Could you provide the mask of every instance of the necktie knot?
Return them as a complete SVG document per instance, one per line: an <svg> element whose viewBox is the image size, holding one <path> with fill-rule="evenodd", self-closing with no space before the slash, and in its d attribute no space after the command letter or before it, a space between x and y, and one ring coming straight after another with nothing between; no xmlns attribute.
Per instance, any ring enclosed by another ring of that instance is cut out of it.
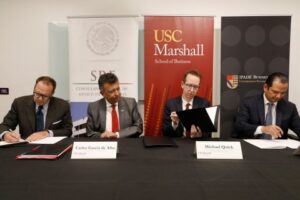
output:
<svg viewBox="0 0 300 200"><path fill-rule="evenodd" d="M39 106L38 107L38 111L42 111L43 110L43 106L41 105Z"/></svg>
<svg viewBox="0 0 300 200"><path fill-rule="evenodd" d="M186 105L186 110L189 110L191 105L192 104L188 103Z"/></svg>
<svg viewBox="0 0 300 200"><path fill-rule="evenodd" d="M268 104L267 102L268 107L271 107L271 109L274 104L269 102Z"/></svg>

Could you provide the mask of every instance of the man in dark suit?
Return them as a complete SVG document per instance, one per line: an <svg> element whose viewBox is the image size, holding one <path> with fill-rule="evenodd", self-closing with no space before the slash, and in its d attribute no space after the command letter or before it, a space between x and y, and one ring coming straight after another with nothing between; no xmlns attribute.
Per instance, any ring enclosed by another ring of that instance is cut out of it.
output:
<svg viewBox="0 0 300 200"><path fill-rule="evenodd" d="M246 98L242 102L240 106L235 125L237 131L240 137L245 138L259 138L266 139L287 138L288 129L293 130L300 137L300 120L296 105L284 99L283 98L288 89L288 80L286 75L280 72L276 72L269 75L263 87L264 92L260 95Z"/></svg>
<svg viewBox="0 0 300 200"><path fill-rule="evenodd" d="M134 98L121 97L120 88L118 79L116 75L112 73L101 74L98 81L100 92L103 98L95 102L89 104L88 109L87 132L88 136L98 137L105 138L114 138L135 137L139 136L143 130L143 124L142 119L139 113L137 104Z"/></svg>
<svg viewBox="0 0 300 200"><path fill-rule="evenodd" d="M68 102L53 96L56 86L55 80L47 76L42 76L37 79L34 88L33 95L30 95L17 98L13 102L10 110L0 125L0 136L2 140L13 143L18 141L22 138L28 141L35 141L50 136L70 136L72 132L72 121ZM18 124L19 126L19 133L13 132Z"/></svg>
<svg viewBox="0 0 300 200"><path fill-rule="evenodd" d="M198 89L200 85L201 76L196 70L191 70L186 72L181 83L182 91L183 89L182 95L172 99L168 100L166 104L164 109L163 126L162 131L164 136L177 137L188 137L195 138L204 137L208 137L210 133L202 133L199 127L192 125L190 133L188 133L180 122L178 117L175 111L178 111L195 108L208 107L210 102L200 97L196 96Z"/></svg>

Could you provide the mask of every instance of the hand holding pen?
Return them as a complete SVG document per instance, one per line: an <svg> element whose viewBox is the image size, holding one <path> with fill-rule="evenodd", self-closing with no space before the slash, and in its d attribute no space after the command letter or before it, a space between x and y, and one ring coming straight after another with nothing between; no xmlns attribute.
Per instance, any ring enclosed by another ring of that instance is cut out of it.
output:
<svg viewBox="0 0 300 200"><path fill-rule="evenodd" d="M14 143L19 142L19 141L21 138L20 134L18 133L16 133L11 130L8 130L10 131L5 133L3 138L4 140L5 141L10 143Z"/></svg>

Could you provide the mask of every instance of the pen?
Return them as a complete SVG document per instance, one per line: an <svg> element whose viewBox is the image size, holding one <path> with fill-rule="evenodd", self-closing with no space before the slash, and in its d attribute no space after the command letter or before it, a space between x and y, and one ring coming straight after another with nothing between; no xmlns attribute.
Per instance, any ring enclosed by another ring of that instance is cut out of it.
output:
<svg viewBox="0 0 300 200"><path fill-rule="evenodd" d="M19 133L15 133L12 129L9 129L9 132L13 133L14 137L19 137L19 138L18 142L22 142L22 139Z"/></svg>

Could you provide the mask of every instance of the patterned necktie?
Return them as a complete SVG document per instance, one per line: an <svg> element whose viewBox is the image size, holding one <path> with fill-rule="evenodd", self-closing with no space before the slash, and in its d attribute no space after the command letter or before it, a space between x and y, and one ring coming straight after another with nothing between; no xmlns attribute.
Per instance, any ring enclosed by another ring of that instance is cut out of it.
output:
<svg viewBox="0 0 300 200"><path fill-rule="evenodd" d="M267 103L267 111L265 119L265 125L272 125L272 110L273 104L271 103ZM270 139L273 137L269 134L262 134L263 139Z"/></svg>
<svg viewBox="0 0 300 200"><path fill-rule="evenodd" d="M119 130L119 122L116 110L115 107L117 106L114 104L112 104L112 132L118 132Z"/></svg>
<svg viewBox="0 0 300 200"><path fill-rule="evenodd" d="M43 111L43 106L38 106L38 109L36 113L36 125L35 130L36 132L41 131L44 129L44 117L43 113L42 109Z"/></svg>
<svg viewBox="0 0 300 200"><path fill-rule="evenodd" d="M191 105L192 104L188 103L186 105L186 109L184 110L189 110L189 109Z"/></svg>
<svg viewBox="0 0 300 200"><path fill-rule="evenodd" d="M191 105L192 104L188 103L185 105L185 110L189 110L189 109ZM186 131L185 133L186 137L190 137L191 134L190 131Z"/></svg>

